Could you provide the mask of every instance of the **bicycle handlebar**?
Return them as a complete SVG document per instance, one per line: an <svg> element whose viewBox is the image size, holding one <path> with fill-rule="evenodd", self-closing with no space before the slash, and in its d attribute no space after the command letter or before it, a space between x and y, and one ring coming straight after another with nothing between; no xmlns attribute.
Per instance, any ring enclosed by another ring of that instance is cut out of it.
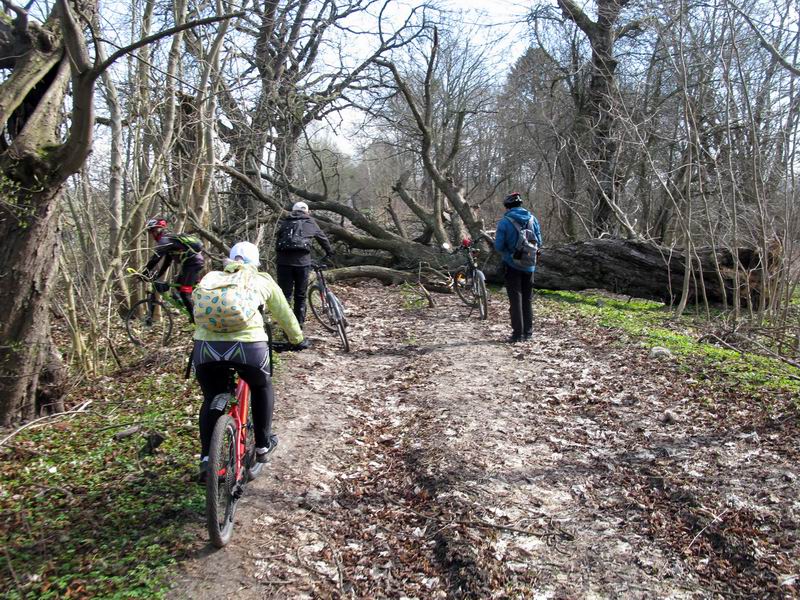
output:
<svg viewBox="0 0 800 600"><path fill-rule="evenodd" d="M139 271L129 267L126 271L129 276L133 277L138 278L149 283L156 281L147 275L143 272Z"/></svg>

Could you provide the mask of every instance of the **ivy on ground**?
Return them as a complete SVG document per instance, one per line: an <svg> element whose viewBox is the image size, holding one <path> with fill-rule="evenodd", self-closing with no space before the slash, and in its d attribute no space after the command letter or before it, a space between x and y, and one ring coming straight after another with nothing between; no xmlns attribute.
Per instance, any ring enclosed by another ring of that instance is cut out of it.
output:
<svg viewBox="0 0 800 600"><path fill-rule="evenodd" d="M185 393L190 389L177 372L182 361L174 361L158 374L137 373L99 380L83 391L82 400L93 400L86 414L67 415L42 427L23 430L0 449L0 543L5 549L0 556L0 585L8 598L156 598L165 596L165 580L172 566L187 552L190 541L187 524L203 522L204 490L193 483L197 448L196 417L198 398ZM147 447L146 436L157 431L166 439L152 453ZM121 438L117 434L135 426L137 433Z"/></svg>

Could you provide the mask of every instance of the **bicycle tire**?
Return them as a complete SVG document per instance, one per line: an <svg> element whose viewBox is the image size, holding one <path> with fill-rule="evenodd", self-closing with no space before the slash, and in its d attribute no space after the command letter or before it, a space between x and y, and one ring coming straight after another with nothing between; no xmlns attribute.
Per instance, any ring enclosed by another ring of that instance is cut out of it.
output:
<svg viewBox="0 0 800 600"><path fill-rule="evenodd" d="M350 348L346 330L347 326L347 321L344 312L344 308L340 300L330 290L328 293L328 297L330 309L330 320L335 325L337 334L343 345L344 351L345 353L349 352Z"/></svg>
<svg viewBox="0 0 800 600"><path fill-rule="evenodd" d="M472 291L473 285L472 279L464 266L455 271L453 278L453 286L457 294L463 303L469 307L474 307L476 302L474 295Z"/></svg>
<svg viewBox="0 0 800 600"><path fill-rule="evenodd" d="M488 317L488 293L485 282L485 278L482 272L478 270L476 279L476 283L478 295L478 301L479 315L481 320L486 320Z"/></svg>
<svg viewBox="0 0 800 600"><path fill-rule="evenodd" d="M347 337L346 327L343 321L339 321L337 324L337 333L339 338L343 345L344 352L349 354L350 348L349 341Z"/></svg>
<svg viewBox="0 0 800 600"><path fill-rule="evenodd" d="M245 446L245 451L244 464L247 482L250 482L259 476L264 467L264 463L260 463L256 461L255 442L252 414L252 411L247 424L247 430Z"/></svg>
<svg viewBox="0 0 800 600"><path fill-rule="evenodd" d="M307 288L307 301L313 315L320 324L327 330L331 332L335 332L336 328L335 324L330 323L328 317L324 297L324 293L321 287L317 284L313 284Z"/></svg>
<svg viewBox="0 0 800 600"><path fill-rule="evenodd" d="M125 319L125 326L128 337L135 344L144 348L153 349L167 345L170 339L173 327L173 321L171 312L163 302L158 301L152 302L159 307L161 315L159 321L150 321L148 310L149 300L143 299L134 304Z"/></svg>
<svg viewBox="0 0 800 600"><path fill-rule="evenodd" d="M232 492L236 483L235 469L236 463L236 428L233 418L226 414L219 418L213 431L209 453L208 470L206 484L206 505L207 527L211 543L218 548L222 548L230 541L233 531L236 502Z"/></svg>

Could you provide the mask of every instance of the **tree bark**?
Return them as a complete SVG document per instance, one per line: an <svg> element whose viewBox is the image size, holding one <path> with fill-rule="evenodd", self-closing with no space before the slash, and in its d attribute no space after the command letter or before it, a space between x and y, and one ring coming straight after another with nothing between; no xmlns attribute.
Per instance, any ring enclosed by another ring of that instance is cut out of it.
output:
<svg viewBox="0 0 800 600"><path fill-rule="evenodd" d="M0 270L4 282L0 296L0 420L5 425L18 420L32 417L43 409L38 392L48 390L47 408L58 409L60 398L53 398L53 390L59 390L63 373L50 338L49 315L50 298L58 263L59 239L59 201L63 184L82 164L89 151L93 121L91 92L94 80L85 77L89 66L82 34L66 1L60 0L44 24L29 23L23 10L16 18L25 26L15 28L16 39L12 47L0 47L0 59L12 69L12 74L0 87L1 125L7 129L11 142L3 145L0 155ZM71 74L73 83L71 127L65 141L60 140L58 129L63 115L61 109Z"/></svg>
<svg viewBox="0 0 800 600"><path fill-rule="evenodd" d="M614 239L596 239L583 242L544 248L535 276L535 286L540 289L569 290L603 289L616 293L673 304L680 298L685 271L686 258L683 250L670 249L646 242ZM702 271L702 279L697 271L688 283L688 301L696 301L705 293L709 303L723 304L726 293L729 298L737 283L736 275L738 266L738 283L743 298L757 304L763 289L761 264L776 265L775 255L762 262L758 249L738 249L738 258L731 252L724 249L699 248L694 250L694 265L699 261ZM699 288L699 281L704 281L704 289ZM496 280L497 270L491 273Z"/></svg>
<svg viewBox="0 0 800 600"><path fill-rule="evenodd" d="M534 278L536 289L575 291L599 289L623 295L674 304L680 299L685 273L686 257L683 250L664 247L648 242L616 239L594 239L585 241L544 248ZM692 265L701 264L702 274L698 271L689 276L688 300L694 302L706 297L709 303L721 305L737 284L736 271L738 266L738 283L742 297L756 306L764 289L761 264L768 264L770 269L779 267L779 249L776 245L767 261L762 261L759 249L739 248L737 261L731 251L721 249L694 248ZM442 274L459 266L459 258L447 253L439 253L433 261L431 255L418 257L431 267L418 271L411 269L401 270L368 264L344 267L329 271L325 276L331 281L354 278L374 278L388 284L420 283L433 292L447 292L446 279ZM502 261L496 253L490 253L479 261L489 281L498 284L504 282Z"/></svg>
<svg viewBox="0 0 800 600"><path fill-rule="evenodd" d="M40 376L52 354L53 348L50 338L49 319L50 294L58 262L57 255L59 234L58 227L58 201L61 191L59 187L30 197L25 204L30 211L24 220L14 215L4 206L0 209L0 237L3 241L0 251L0 269L3 275L3 289L0 295L0 312L3 316L0 326L0 421L6 426L15 421L34 417L38 413L37 392Z"/></svg>
<svg viewBox="0 0 800 600"><path fill-rule="evenodd" d="M582 115L591 129L592 137L591 155L588 161L590 176L590 196L593 207L593 233L598 236L610 231L612 218L617 216L622 226L626 225L617 205L617 198L621 183L617 171L618 142L615 134L616 120L612 98L617 64L613 50L616 39L616 29L621 10L629 0L597 0L597 21L592 21L582 9L571 0L557 0L564 16L572 21L584 32L592 48L591 77L589 84L589 101L587 105L587 114Z"/></svg>

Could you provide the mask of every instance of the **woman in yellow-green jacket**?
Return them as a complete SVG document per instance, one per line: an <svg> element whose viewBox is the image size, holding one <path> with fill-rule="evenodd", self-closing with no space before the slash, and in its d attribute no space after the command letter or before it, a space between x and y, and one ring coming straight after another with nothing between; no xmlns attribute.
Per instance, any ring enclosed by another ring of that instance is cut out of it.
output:
<svg viewBox="0 0 800 600"><path fill-rule="evenodd" d="M225 407L214 406L215 396L228 392L229 371L233 368L250 387L257 462L264 462L277 445L277 437L270 432L274 401L273 387L269 370L269 354L268 339L261 312L256 309L243 327L226 333L204 327L200 318L195 329L193 359L197 379L204 396L199 418L201 446L200 481L204 481L207 473L209 446L216 421L223 413ZM280 288L267 273L257 272L260 264L258 248L250 242L239 242L230 250L230 261L225 267L225 274L248 269L248 289L255 299L276 321L292 344L299 344L303 339L302 331ZM202 309L204 292L201 284L194 291L195 316Z"/></svg>

